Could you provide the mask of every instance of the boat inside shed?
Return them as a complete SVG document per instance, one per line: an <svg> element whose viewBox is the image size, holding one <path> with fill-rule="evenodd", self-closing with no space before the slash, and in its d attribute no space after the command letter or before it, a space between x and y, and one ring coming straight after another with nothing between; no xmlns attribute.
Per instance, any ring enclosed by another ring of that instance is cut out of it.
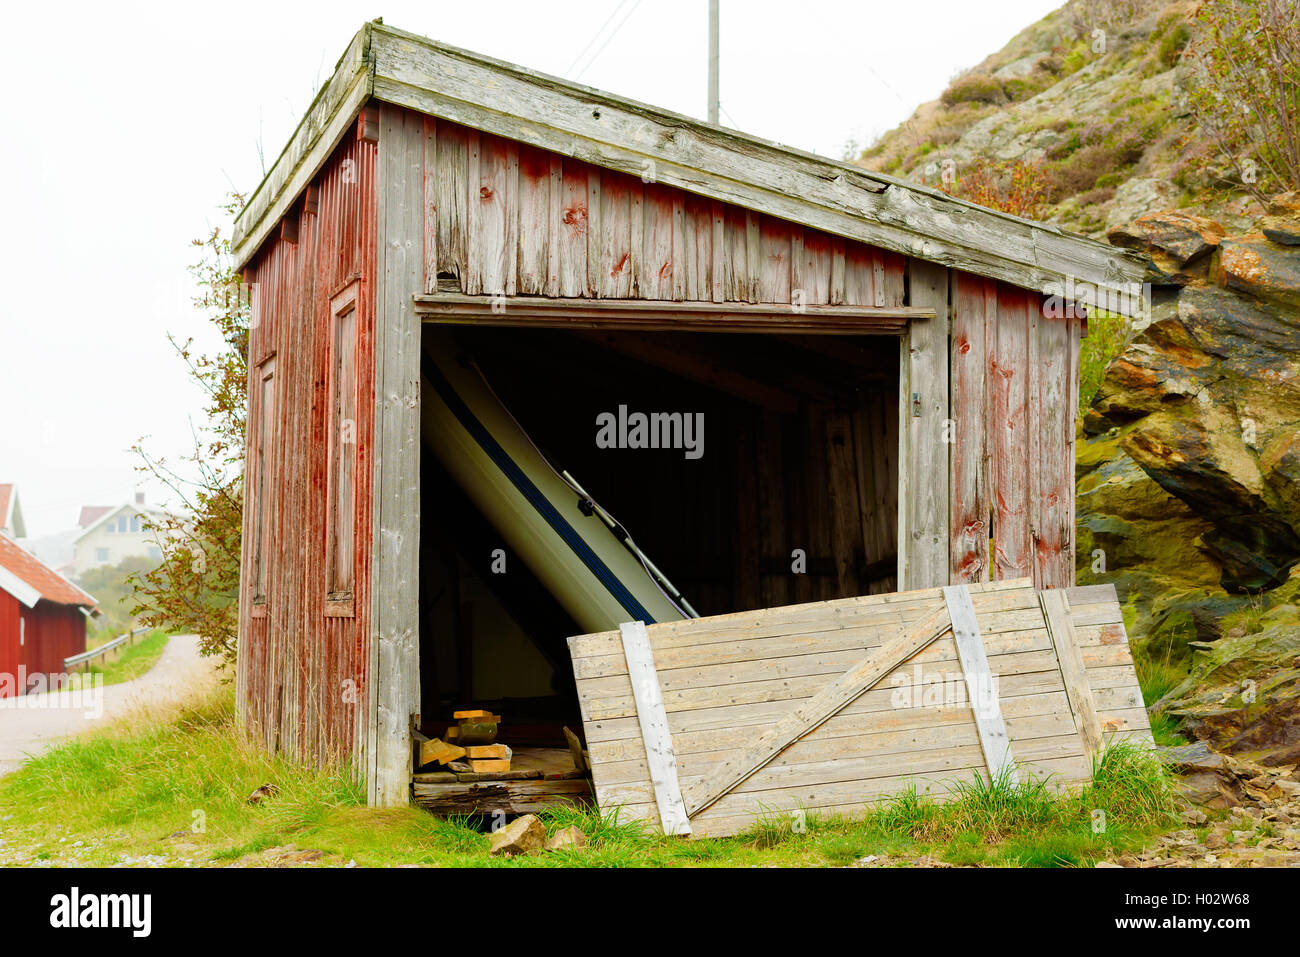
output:
<svg viewBox="0 0 1300 957"><path fill-rule="evenodd" d="M896 590L896 568L899 339L892 336L781 335L768 333L651 332L426 326L426 336L450 337L555 471L569 474L622 527L700 617ZM497 742L510 745L516 768L571 769L568 730L581 737L582 724L566 638L587 632L515 553L426 444L422 460L420 633L421 733L445 740L456 711L479 710L501 717ZM701 414L703 429L694 448L601 447L598 417L617 417L631 412ZM416 774L418 803L421 779L443 781L428 764Z"/></svg>

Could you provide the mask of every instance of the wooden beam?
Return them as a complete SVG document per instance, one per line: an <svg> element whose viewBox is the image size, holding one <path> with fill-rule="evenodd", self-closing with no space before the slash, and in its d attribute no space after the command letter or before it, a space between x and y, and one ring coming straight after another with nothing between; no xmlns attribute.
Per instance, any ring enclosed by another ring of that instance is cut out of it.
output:
<svg viewBox="0 0 1300 957"><path fill-rule="evenodd" d="M966 585L944 586L943 592L973 713L987 769L992 779L1008 778L1012 784L1018 784L1018 776L1011 753L1009 739L1001 712L998 694L992 677L969 590Z"/></svg>
<svg viewBox="0 0 1300 957"><path fill-rule="evenodd" d="M1050 637L1055 648L1067 694L1083 744L1089 755L1096 754L1102 743L1102 727L1070 611L1069 599L1064 589L1048 589L1038 594Z"/></svg>
<svg viewBox="0 0 1300 957"><path fill-rule="evenodd" d="M588 766L581 742L575 733L566 726L562 729L567 742L574 765L574 771L578 773L584 773L588 772Z"/></svg>
<svg viewBox="0 0 1300 957"><path fill-rule="evenodd" d="M638 717L662 828L665 835L687 835L692 832L678 782L676 760L660 687L645 624L639 621L620 624L620 632Z"/></svg>
<svg viewBox="0 0 1300 957"><path fill-rule="evenodd" d="M358 119L357 136L359 140L378 144L380 135L380 104L373 102L366 105L362 110Z"/></svg>
<svg viewBox="0 0 1300 957"><path fill-rule="evenodd" d="M809 305L797 314L786 304L686 302L612 299L575 299L540 297L493 297L438 293L415 296L415 311L425 322L503 327L615 329L653 331L766 332L843 335L900 335L909 322L935 318L934 308Z"/></svg>
<svg viewBox="0 0 1300 957"><path fill-rule="evenodd" d="M410 799L409 732L412 715L419 712L419 644L420 440L421 326L411 307L410 293L423 283L423 122L420 116L385 107L380 115L385 143L377 161L378 205L374 346L375 356L372 556L371 625L368 636L366 779L368 802L378 806L407 805Z"/></svg>
<svg viewBox="0 0 1300 957"><path fill-rule="evenodd" d="M945 585L950 581L949 538L950 479L949 332L949 269L915 258L909 264L909 304L935 310L935 322L912 324L902 341L900 379L898 542L900 589L905 591Z"/></svg>
<svg viewBox="0 0 1300 957"><path fill-rule="evenodd" d="M465 756L467 752L465 748L447 743L437 738L424 740L419 743L419 755L416 765L418 767L434 762L445 764Z"/></svg>
<svg viewBox="0 0 1300 957"><path fill-rule="evenodd" d="M531 813L552 808L590 804L591 788L588 781L580 779L558 781L554 780L491 780L475 783L428 783L418 780L412 787L415 804L435 814L488 814L500 812L510 815Z"/></svg>
<svg viewBox="0 0 1300 957"><path fill-rule="evenodd" d="M706 776L684 790L683 797L688 815L694 817L763 768L794 742L807 735L847 706L901 665L935 641L951 628L947 607L941 606L889 643L865 658L780 720L740 754L728 759Z"/></svg>
<svg viewBox="0 0 1300 957"><path fill-rule="evenodd" d="M697 355L673 345L657 341L652 337L600 331L583 330L576 333L580 338L617 351L629 357L767 410L789 415L799 408L799 400L796 396L739 373L708 357Z"/></svg>

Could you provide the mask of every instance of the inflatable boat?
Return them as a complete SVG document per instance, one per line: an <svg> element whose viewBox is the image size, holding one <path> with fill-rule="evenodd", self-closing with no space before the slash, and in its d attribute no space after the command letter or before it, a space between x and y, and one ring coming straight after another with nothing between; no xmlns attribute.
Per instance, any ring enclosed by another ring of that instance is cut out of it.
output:
<svg viewBox="0 0 1300 957"><path fill-rule="evenodd" d="M637 546L626 530L569 475L554 468L493 391L482 371L447 331L430 329L425 334L422 390L424 443L509 546L582 628L589 632L612 630L625 621L660 622L697 616L687 601Z"/></svg>

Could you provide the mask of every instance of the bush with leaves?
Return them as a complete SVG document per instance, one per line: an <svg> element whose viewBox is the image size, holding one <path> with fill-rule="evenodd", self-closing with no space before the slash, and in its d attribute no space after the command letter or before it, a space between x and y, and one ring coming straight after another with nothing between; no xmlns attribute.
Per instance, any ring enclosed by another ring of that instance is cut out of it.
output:
<svg viewBox="0 0 1300 957"><path fill-rule="evenodd" d="M79 586L96 598L101 614L87 624L90 640L96 642L118 636L133 626L135 600L133 582L135 578L152 570L157 564L156 560L145 555L126 557L114 565L101 565L86 570L77 575L76 581Z"/></svg>
<svg viewBox="0 0 1300 957"><path fill-rule="evenodd" d="M1203 135L1212 141L1220 155L1231 167L1238 183L1262 200L1279 191L1300 189L1300 9L1293 0L1207 0L1196 11L1194 36L1183 57L1193 67L1186 85L1187 102Z"/></svg>
<svg viewBox="0 0 1300 957"><path fill-rule="evenodd" d="M958 172L943 188L950 195L987 207L1029 219L1041 219L1046 206L1049 184L1045 173L1039 165L1019 160L1007 162L993 161L980 157Z"/></svg>
<svg viewBox="0 0 1300 957"><path fill-rule="evenodd" d="M220 655L229 664L236 652L246 415L247 358L250 309L238 276L231 266L228 239L216 228L206 238L193 241L203 254L191 270L199 289L193 303L214 326L223 345L215 354L195 353L193 338L168 338L206 396L205 421L195 432L193 450L183 457L184 473L163 458L149 454L142 439L135 448L143 463L139 468L167 486L181 501L189 514L159 519L154 526L169 543L158 567L134 575L136 614L149 626L197 634L203 654ZM224 210L232 218L242 206L241 197L232 196Z"/></svg>

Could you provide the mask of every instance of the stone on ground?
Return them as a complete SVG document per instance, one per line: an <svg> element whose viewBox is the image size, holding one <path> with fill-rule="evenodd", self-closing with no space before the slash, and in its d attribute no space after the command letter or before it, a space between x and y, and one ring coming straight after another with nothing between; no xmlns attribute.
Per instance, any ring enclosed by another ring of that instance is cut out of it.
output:
<svg viewBox="0 0 1300 957"><path fill-rule="evenodd" d="M536 853L542 849L546 842L546 830L540 819L536 815L528 814L520 817L492 834L490 838L490 855L500 857L511 857Z"/></svg>
<svg viewBox="0 0 1300 957"><path fill-rule="evenodd" d="M560 830L546 841L545 850L552 851L564 849L577 850L586 846L588 839L584 832L576 826L570 826Z"/></svg>

